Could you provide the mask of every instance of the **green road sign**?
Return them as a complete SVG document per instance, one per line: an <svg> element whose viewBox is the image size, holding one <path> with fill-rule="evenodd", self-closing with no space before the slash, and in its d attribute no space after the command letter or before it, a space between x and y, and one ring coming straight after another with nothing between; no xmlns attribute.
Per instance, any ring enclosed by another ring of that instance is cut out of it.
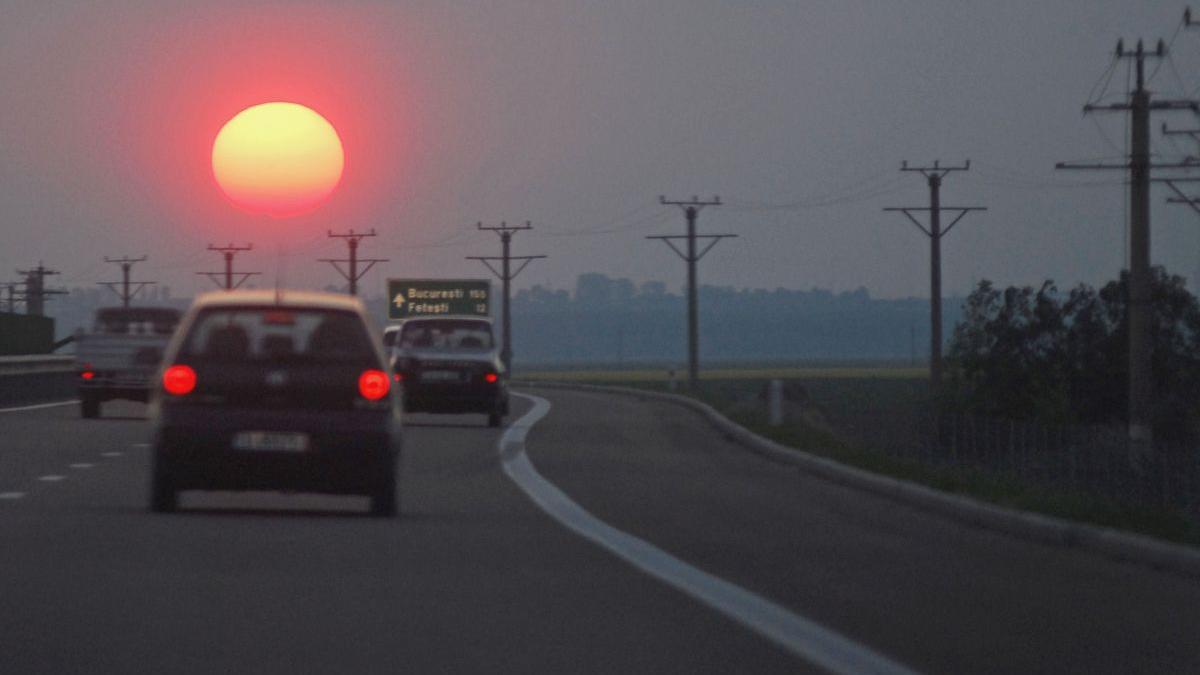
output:
<svg viewBox="0 0 1200 675"><path fill-rule="evenodd" d="M490 282L486 280L406 279L388 279L387 283L389 320L396 320L419 316L463 315L490 316Z"/></svg>

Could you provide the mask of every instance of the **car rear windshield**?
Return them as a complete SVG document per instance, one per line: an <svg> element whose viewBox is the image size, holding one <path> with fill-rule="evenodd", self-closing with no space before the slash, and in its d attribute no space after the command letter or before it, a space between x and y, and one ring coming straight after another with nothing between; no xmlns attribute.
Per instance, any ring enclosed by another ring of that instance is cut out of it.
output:
<svg viewBox="0 0 1200 675"><path fill-rule="evenodd" d="M267 308L225 308L205 310L197 317L182 348L182 354L192 360L227 362L287 361L323 362L374 361L374 351L367 331L360 317L354 313L334 310L271 307Z"/></svg>
<svg viewBox="0 0 1200 675"><path fill-rule="evenodd" d="M446 319L448 320L424 320L405 324L401 330L400 346L407 348L430 349L453 351L490 350L493 345L490 323L479 321Z"/></svg>
<svg viewBox="0 0 1200 675"><path fill-rule="evenodd" d="M146 334L169 335L173 332L179 322L181 314L178 310L167 308L154 308L141 307L137 308L110 308L102 309L97 312L94 328L95 333L127 335L134 334Z"/></svg>

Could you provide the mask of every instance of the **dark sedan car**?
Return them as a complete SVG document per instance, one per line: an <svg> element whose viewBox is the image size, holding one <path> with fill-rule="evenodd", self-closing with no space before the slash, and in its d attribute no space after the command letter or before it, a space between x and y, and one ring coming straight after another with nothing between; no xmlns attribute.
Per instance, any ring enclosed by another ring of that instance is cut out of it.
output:
<svg viewBox="0 0 1200 675"><path fill-rule="evenodd" d="M405 410L438 413L482 413L488 415L488 426L499 426L509 407L507 379L493 336L491 321L485 319L470 317L420 317L406 320L400 327L392 353L392 367L398 381L402 383Z"/></svg>
<svg viewBox="0 0 1200 675"><path fill-rule="evenodd" d="M158 390L153 399L154 443L151 508L156 511L174 511L180 491L192 489L223 490L277 490L370 495L372 513L389 517L397 511L396 475L400 449L401 410L376 339L371 335L361 301L346 296L314 293L235 291L209 294L196 299L166 351Z"/></svg>

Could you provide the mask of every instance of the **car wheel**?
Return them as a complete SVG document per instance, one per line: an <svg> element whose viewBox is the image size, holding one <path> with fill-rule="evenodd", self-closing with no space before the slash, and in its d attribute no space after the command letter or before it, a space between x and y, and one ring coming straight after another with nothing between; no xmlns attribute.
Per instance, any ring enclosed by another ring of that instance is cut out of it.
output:
<svg viewBox="0 0 1200 675"><path fill-rule="evenodd" d="M492 412L488 414L488 426L493 428L501 426L502 417L501 413L497 411L498 412Z"/></svg>
<svg viewBox="0 0 1200 675"><path fill-rule="evenodd" d="M81 412L81 416L86 419L90 419L97 418L100 414L100 402L97 398L90 396L83 396L80 402Z"/></svg>
<svg viewBox="0 0 1200 675"><path fill-rule="evenodd" d="M393 471L382 485L371 496L370 512L374 517L393 517L397 514L398 506L396 479Z"/></svg>
<svg viewBox="0 0 1200 675"><path fill-rule="evenodd" d="M176 511L178 504L178 491L168 471L162 465L161 460L155 458L152 479L150 502L150 510L157 513L168 513Z"/></svg>

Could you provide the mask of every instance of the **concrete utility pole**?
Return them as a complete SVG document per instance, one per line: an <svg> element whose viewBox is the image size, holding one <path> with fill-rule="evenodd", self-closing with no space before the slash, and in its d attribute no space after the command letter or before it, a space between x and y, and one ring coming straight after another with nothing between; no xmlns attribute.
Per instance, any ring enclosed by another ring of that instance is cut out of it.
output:
<svg viewBox="0 0 1200 675"><path fill-rule="evenodd" d="M112 290L121 298L123 307L129 307L132 300L144 287L155 284L157 282L131 282L130 278L132 266L137 263L145 261L149 258L144 255L138 258L131 258L127 256L119 258L104 257L104 261L109 263L118 264L122 270L122 282L99 282L99 284L107 287ZM121 285L118 291L118 284Z"/></svg>
<svg viewBox="0 0 1200 675"><path fill-rule="evenodd" d="M250 277L261 274L260 272L233 272L233 260L236 253L254 250L252 244L241 247L230 244L223 247L218 247L210 244L207 250L222 253L224 258L225 266L223 274L218 272L197 272L197 274L206 276L212 280L218 287L228 291L238 288ZM234 276L239 277L235 283Z"/></svg>
<svg viewBox="0 0 1200 675"><path fill-rule="evenodd" d="M1194 162L1152 164L1150 160L1150 113L1156 111L1185 110L1200 112L1195 100L1168 100L1152 101L1150 92L1145 88L1144 62L1146 58L1166 58L1166 48L1160 39L1155 52L1147 52L1139 39L1135 51L1126 51L1122 41L1118 41L1115 54L1117 59L1133 59L1136 71L1136 86L1127 103L1084 106L1084 113L1119 111L1130 113L1130 154L1128 164L1108 164L1057 163L1056 169L1087 170L1128 170L1130 187L1129 276L1129 336L1128 429L1131 451L1136 458L1147 453L1152 446L1152 419L1155 394L1151 369L1152 342L1151 329L1152 310L1150 280L1150 171L1154 168L1190 168L1196 166Z"/></svg>
<svg viewBox="0 0 1200 675"><path fill-rule="evenodd" d="M722 239L738 237L732 234L698 235L696 231L696 223L700 210L707 206L721 206L720 198L715 195L711 201L703 201L694 196L689 200L684 201L668 200L663 196L659 196L660 204L679 206L684 212L687 222L687 234L683 235L650 236L646 238L664 241L687 265L687 320L688 342L688 382L691 389L695 390L698 386L699 374L699 341L698 306L697 263ZM686 251L681 251L673 242L686 239ZM707 240L707 245L697 254L697 239Z"/></svg>
<svg viewBox="0 0 1200 675"><path fill-rule="evenodd" d="M346 240L349 251L349 259L320 259L320 261L330 263L349 283L348 294L357 295L358 282L375 264L388 261L385 259L358 259L358 245L363 238L378 236L373 228L368 232L362 233L356 232L352 229L347 233L340 233L328 232L328 238L340 238ZM341 268L340 263L348 263L348 271ZM357 268L360 262L367 264L361 271Z"/></svg>
<svg viewBox="0 0 1200 675"><path fill-rule="evenodd" d="M510 251L512 236L515 232L532 229L530 221L526 221L523 226L507 226L506 221L497 226L485 226L481 223L477 223L478 230L496 232L500 237L502 245L502 255L498 257L478 256L468 256L467 259L480 261L495 275L502 281L502 345L501 358L507 371L511 376L512 370L511 310L511 282L532 260L546 258L546 255L512 256ZM515 260L521 263L514 272L511 267L511 263ZM501 267L498 271L492 262L501 261Z"/></svg>
<svg viewBox="0 0 1200 675"><path fill-rule="evenodd" d="M952 171L969 171L970 165L969 159L961 166L941 166L939 160L927 167L909 167L907 161L902 162L901 172L918 172L925 176L930 190L930 204L929 208L917 207L888 207L883 210L901 212L930 239L930 304L931 308L930 367L930 386L932 391L937 392L941 386L943 371L942 349L943 345L942 326L941 240L966 214L973 211L985 211L987 207L946 207L941 205L940 190L943 178ZM941 226L941 211L951 211L957 214L944 231ZM911 214L916 211L928 211L930 224L928 228Z"/></svg>
<svg viewBox="0 0 1200 675"><path fill-rule="evenodd" d="M27 315L44 316L44 306L47 299L55 295L63 295L67 292L63 290L53 290L45 288L45 277L60 274L60 272L47 269L40 262L37 267L31 270L19 270L18 273L26 276L24 297ZM12 294L10 286L10 312L12 307Z"/></svg>

